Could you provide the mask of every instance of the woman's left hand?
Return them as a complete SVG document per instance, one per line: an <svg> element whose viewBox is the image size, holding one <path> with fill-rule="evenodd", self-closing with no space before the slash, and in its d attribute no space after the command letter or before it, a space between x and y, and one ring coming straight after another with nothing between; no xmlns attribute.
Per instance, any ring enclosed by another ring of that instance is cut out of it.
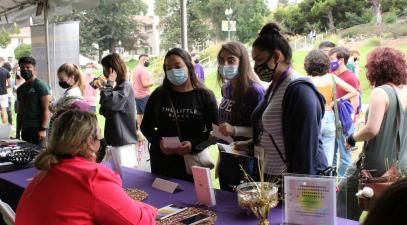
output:
<svg viewBox="0 0 407 225"><path fill-rule="evenodd" d="M190 141L185 141L181 142L181 147L177 148L176 153L180 155L190 154L188 153L190 153L192 149L192 145Z"/></svg>

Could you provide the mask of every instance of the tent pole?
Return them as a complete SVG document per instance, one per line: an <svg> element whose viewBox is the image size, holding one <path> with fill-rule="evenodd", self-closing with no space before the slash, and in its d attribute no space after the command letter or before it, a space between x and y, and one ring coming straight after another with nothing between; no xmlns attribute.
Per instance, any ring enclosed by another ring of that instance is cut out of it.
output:
<svg viewBox="0 0 407 225"><path fill-rule="evenodd" d="M188 51L188 47L187 32L187 0L180 0L181 7L181 44L182 48L186 51Z"/></svg>
<svg viewBox="0 0 407 225"><path fill-rule="evenodd" d="M45 37L45 45L46 49L45 50L46 56L47 74L48 84L51 85L51 72L50 65L49 46L49 32L48 9L48 0L44 0L44 19Z"/></svg>

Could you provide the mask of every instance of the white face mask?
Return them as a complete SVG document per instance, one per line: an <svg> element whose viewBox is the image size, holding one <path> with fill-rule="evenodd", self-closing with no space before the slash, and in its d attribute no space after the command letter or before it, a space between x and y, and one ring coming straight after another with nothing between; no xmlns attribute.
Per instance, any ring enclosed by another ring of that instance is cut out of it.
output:
<svg viewBox="0 0 407 225"><path fill-rule="evenodd" d="M231 66L226 65L224 66L219 66L218 72L219 71L220 75L221 74L223 78L227 80L231 80L235 78L239 73L239 70L238 66L233 65Z"/></svg>

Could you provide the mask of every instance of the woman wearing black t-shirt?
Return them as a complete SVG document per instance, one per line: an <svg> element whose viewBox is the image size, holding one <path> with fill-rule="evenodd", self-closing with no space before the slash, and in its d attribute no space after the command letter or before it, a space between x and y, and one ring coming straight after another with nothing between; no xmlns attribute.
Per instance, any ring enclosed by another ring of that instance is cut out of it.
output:
<svg viewBox="0 0 407 225"><path fill-rule="evenodd" d="M151 95L146 107L143 120L141 126L141 130L151 144L150 150L151 168L152 172L163 175L186 180L192 180L192 176L186 173L185 164L183 155L191 153L195 154L199 152L195 147L200 143L208 139L210 131L212 130L212 123L217 123L217 107L216 100L212 92L204 87L197 79L191 59L190 55L185 51L178 48L173 48L165 56L163 68L165 73L165 77L162 86L158 87ZM162 137L174 137L178 136L181 142L181 147L175 148L168 148L163 142Z"/></svg>

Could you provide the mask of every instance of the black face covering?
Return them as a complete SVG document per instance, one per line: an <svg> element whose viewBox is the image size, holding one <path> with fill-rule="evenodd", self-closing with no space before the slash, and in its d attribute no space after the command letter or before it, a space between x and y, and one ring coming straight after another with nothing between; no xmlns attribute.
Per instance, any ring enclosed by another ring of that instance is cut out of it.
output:
<svg viewBox="0 0 407 225"><path fill-rule="evenodd" d="M147 67L151 64L149 63L151 62L147 61L145 63L144 61L144 66Z"/></svg>
<svg viewBox="0 0 407 225"><path fill-rule="evenodd" d="M31 70L21 70L20 73L22 78L26 79L24 80L29 80L31 79L33 75Z"/></svg>
<svg viewBox="0 0 407 225"><path fill-rule="evenodd" d="M272 55L270 55L270 57L263 63L254 67L254 69L255 73L259 76L260 80L261 80L265 82L269 82L273 80L273 77L276 69L278 65L278 62L273 69L271 69L268 67L268 63L272 57Z"/></svg>
<svg viewBox="0 0 407 225"><path fill-rule="evenodd" d="M71 86L65 81L59 81L59 86L64 89L70 88Z"/></svg>

